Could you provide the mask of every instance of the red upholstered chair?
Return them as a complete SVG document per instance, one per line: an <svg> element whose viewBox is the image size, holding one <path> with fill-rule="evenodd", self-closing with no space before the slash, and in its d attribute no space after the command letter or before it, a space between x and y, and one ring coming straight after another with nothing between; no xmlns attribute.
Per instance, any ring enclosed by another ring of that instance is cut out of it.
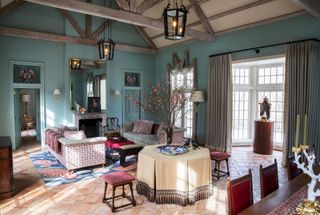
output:
<svg viewBox="0 0 320 215"><path fill-rule="evenodd" d="M105 182L105 187L103 199L102 201L106 204L111 208L112 212L115 212L115 210L130 205L136 206L136 202L134 198L133 193L132 183L135 179L133 176L125 172L116 172L108 174L102 176L102 177ZM115 208L114 202L116 198L121 197L122 197L128 199L131 203L126 204L116 207ZM112 197L106 198L106 193L108 185L108 184L112 186ZM131 198L130 198L125 194L124 187L125 185L129 185L131 193ZM115 196L115 191L118 186L122 186L122 194L117 196ZM111 199L112 199L112 206L109 201L107 201Z"/></svg>
<svg viewBox="0 0 320 215"><path fill-rule="evenodd" d="M291 180L302 173L302 170L297 168L297 166L293 161L295 160L294 156L291 156L287 158L287 170L288 178L289 182Z"/></svg>
<svg viewBox="0 0 320 215"><path fill-rule="evenodd" d="M215 162L215 167L212 171L212 176L217 178L218 181L222 176L230 176L228 161L228 159L230 156L230 154L224 152L216 151L211 151L210 154L211 160L214 160ZM220 162L222 161L226 161L227 171L224 171L220 170Z"/></svg>
<svg viewBox="0 0 320 215"><path fill-rule="evenodd" d="M261 198L263 198L265 197L279 188L278 177L278 175L277 162L275 158L275 163L271 165L264 168L260 164L260 182Z"/></svg>
<svg viewBox="0 0 320 215"><path fill-rule="evenodd" d="M231 181L228 177L227 181L228 203L228 214L231 215L235 215L239 213L253 204L253 200L252 179L252 174L250 168L249 170L249 174L241 177L242 178L235 179Z"/></svg>

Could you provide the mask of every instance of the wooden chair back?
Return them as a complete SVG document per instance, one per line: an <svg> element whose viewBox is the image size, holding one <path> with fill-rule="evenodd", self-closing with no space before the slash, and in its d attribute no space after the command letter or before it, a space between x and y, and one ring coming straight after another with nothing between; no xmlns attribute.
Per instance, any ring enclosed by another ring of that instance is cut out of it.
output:
<svg viewBox="0 0 320 215"><path fill-rule="evenodd" d="M260 164L260 183L261 199L273 192L279 188L278 175L277 161L276 158L274 164L273 164L264 168Z"/></svg>
<svg viewBox="0 0 320 215"><path fill-rule="evenodd" d="M252 174L250 168L249 170L249 174L233 180L231 182L229 178L227 180L228 203L228 214L231 215L235 215L239 213L247 208L253 204L253 200L252 179Z"/></svg>
<svg viewBox="0 0 320 215"><path fill-rule="evenodd" d="M302 170L297 168L297 166L294 162L294 156L291 156L287 158L287 167L288 181L289 181L296 177L302 173Z"/></svg>

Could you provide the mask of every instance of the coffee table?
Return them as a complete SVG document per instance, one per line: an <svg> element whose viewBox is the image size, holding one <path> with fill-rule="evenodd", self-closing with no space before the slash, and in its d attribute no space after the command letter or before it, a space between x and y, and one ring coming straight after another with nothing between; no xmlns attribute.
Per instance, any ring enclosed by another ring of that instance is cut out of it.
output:
<svg viewBox="0 0 320 215"><path fill-rule="evenodd" d="M116 137L108 138L105 143L105 145L106 149L110 149L111 151L111 160L113 160L113 155L115 151L118 152L119 152L120 147L128 145L133 145L134 143L133 141L127 140L127 139L120 136L121 137Z"/></svg>
<svg viewBox="0 0 320 215"><path fill-rule="evenodd" d="M144 148L142 147L144 146L135 144L131 144L129 145L125 145L120 147L119 150L120 160L120 164L121 166L125 166L125 162L126 156L134 155L138 155L138 153Z"/></svg>

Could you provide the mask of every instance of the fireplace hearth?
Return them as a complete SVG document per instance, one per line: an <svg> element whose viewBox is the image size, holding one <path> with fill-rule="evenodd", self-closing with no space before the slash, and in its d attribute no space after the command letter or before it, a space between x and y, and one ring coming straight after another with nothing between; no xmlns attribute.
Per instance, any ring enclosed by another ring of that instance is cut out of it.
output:
<svg viewBox="0 0 320 215"><path fill-rule="evenodd" d="M83 114L76 112L73 113L74 117L74 124L77 128L79 130L83 130L85 133L87 137L94 137L103 136L102 132L100 131L103 129L100 129L106 125L106 113L104 112L90 113L85 113Z"/></svg>

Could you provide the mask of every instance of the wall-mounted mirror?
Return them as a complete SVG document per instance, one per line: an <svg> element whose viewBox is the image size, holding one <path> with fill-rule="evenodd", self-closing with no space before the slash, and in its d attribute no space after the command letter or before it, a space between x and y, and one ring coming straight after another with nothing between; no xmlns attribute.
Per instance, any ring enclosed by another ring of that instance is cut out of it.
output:
<svg viewBox="0 0 320 215"><path fill-rule="evenodd" d="M82 107L88 109L88 97L96 97L100 98L101 110L106 110L106 64L102 61L84 59L72 58L69 59L70 83L70 106L71 110L76 110L76 104L78 104ZM80 66L74 66L78 64Z"/></svg>

